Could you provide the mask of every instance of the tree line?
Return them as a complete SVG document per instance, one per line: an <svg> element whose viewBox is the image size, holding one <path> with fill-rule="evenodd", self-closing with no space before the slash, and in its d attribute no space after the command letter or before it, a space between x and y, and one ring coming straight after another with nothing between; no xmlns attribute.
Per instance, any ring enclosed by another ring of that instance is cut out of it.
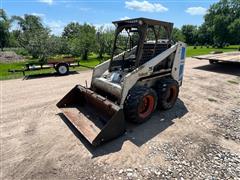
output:
<svg viewBox="0 0 240 180"><path fill-rule="evenodd" d="M113 43L114 39L114 30L103 26L98 28L86 23L80 24L77 22L72 22L67 25L66 26L61 36L57 36L52 34L49 28L44 26L40 17L26 14L22 17L18 16L12 16L10 20L8 17L3 9L1 11L1 22L0 20L1 33L0 43L2 51L4 47L20 47L24 49L26 53L30 55L34 58L37 58L43 61L47 59L50 56L61 54L68 54L77 57L81 56L85 60L87 59L90 52L98 53L99 58L103 58L103 54L110 54L111 47ZM9 31L11 23L17 23L19 28Z"/></svg>
<svg viewBox="0 0 240 180"><path fill-rule="evenodd" d="M173 39L180 39L185 42L189 45L212 45L216 47L223 47L228 44L240 44L240 0L221 0L217 3L212 4L204 17L204 21L202 25L198 26L190 25L183 25L181 29L174 28Z"/></svg>
<svg viewBox="0 0 240 180"><path fill-rule="evenodd" d="M87 23L81 24L74 22L69 23L64 29L63 33L59 36L52 35L50 29L44 26L40 17L32 15L24 15L23 17L15 16L9 18L2 8L0 11L0 44L2 51L4 47L22 47L29 54L33 57L41 60L45 60L50 56L57 54L69 54L73 56L80 56L84 59L87 59L90 52L96 52L102 59L104 54L110 54L112 45L114 40L114 29L103 27L97 28ZM204 17L204 22L201 26L188 25L184 25L180 28L173 28L172 39L175 41L181 41L185 42L189 45L205 45L207 46L212 45L218 47L223 47L229 44L240 44L240 0L221 0L217 3L212 4ZM12 23L18 24L19 28L16 30L9 31Z"/></svg>

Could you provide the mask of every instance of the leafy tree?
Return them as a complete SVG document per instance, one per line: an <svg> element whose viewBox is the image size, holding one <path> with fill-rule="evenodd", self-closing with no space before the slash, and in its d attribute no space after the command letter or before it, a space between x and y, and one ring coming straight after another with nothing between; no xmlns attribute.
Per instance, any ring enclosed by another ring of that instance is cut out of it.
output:
<svg viewBox="0 0 240 180"><path fill-rule="evenodd" d="M240 18L240 1L238 0L221 0L217 3L214 3L209 9L207 14L205 16L205 23L208 28L212 30L213 39L215 44L219 44L221 47L225 42L232 43L240 43L240 38L236 39L236 37L239 33L238 19Z"/></svg>
<svg viewBox="0 0 240 180"><path fill-rule="evenodd" d="M195 43L197 40L197 26L189 25L183 25L181 29L183 35L184 35L186 43L191 45L195 44Z"/></svg>
<svg viewBox="0 0 240 180"><path fill-rule="evenodd" d="M6 47L6 46L9 41L9 36L10 38L9 31L10 25L10 21L7 16L4 10L2 9L0 9L0 43L1 49L3 52L3 48Z"/></svg>
<svg viewBox="0 0 240 180"><path fill-rule="evenodd" d="M105 46L106 50L105 48L105 53L109 54L109 56L112 52L113 45L115 36L115 32L114 30L109 28L109 29L106 30L104 35L105 41Z"/></svg>
<svg viewBox="0 0 240 180"><path fill-rule="evenodd" d="M232 41L230 41L234 44L240 44L240 18L236 19L228 26L229 33L230 31Z"/></svg>
<svg viewBox="0 0 240 180"><path fill-rule="evenodd" d="M103 56L105 50L105 46L104 31L104 26L102 26L98 29L97 36L97 49L99 56L100 60L101 58L102 60Z"/></svg>
<svg viewBox="0 0 240 180"><path fill-rule="evenodd" d="M88 56L88 54L96 49L96 31L94 26L90 25L85 23L86 24L81 25L77 25L77 27L76 31L73 32L75 33L67 33L69 34L64 36L67 37L68 45L71 54L75 56L82 56L83 61L84 60L87 60ZM71 30L70 32L72 32ZM67 26L68 28L68 25Z"/></svg>
<svg viewBox="0 0 240 180"><path fill-rule="evenodd" d="M32 15L24 15L24 17L14 16L13 19L17 21L20 27L18 38L18 43L19 41L20 46L27 50L29 54L30 54L34 57L32 58L38 58L41 60L45 60L50 56L56 53L56 49L57 43L56 39L53 38L55 37L50 36L50 31L49 29L44 27L41 21L40 17Z"/></svg>
<svg viewBox="0 0 240 180"><path fill-rule="evenodd" d="M198 37L197 41L202 45L206 45L213 44L213 38L211 29L207 27L205 23L203 23L198 29Z"/></svg>
<svg viewBox="0 0 240 180"><path fill-rule="evenodd" d="M18 38L20 31L16 30L12 30L14 31L10 31L9 34L9 38L8 47L20 47L18 40Z"/></svg>
<svg viewBox="0 0 240 180"><path fill-rule="evenodd" d="M178 42L176 41L180 41L184 42L185 40L185 36L183 35L181 30L177 28L173 28L172 37L173 41Z"/></svg>
<svg viewBox="0 0 240 180"><path fill-rule="evenodd" d="M92 51L94 51L94 49L96 46L96 31L94 26L90 25L89 25L85 23L85 24L82 25L81 30L81 31L78 42L79 42L80 50L81 48L82 59L87 60L88 56L88 54Z"/></svg>
<svg viewBox="0 0 240 180"><path fill-rule="evenodd" d="M78 36L80 31L81 31L81 26L78 22L74 23L76 22L72 22L68 24L64 29L63 34L62 32L62 37L69 39L70 39L74 38Z"/></svg>
<svg viewBox="0 0 240 180"><path fill-rule="evenodd" d="M111 54L112 47L114 40L114 32L113 30L109 28L104 28L106 27L102 26L96 31L98 31L97 34L97 51L99 55L100 60L101 59L103 58L103 54L108 53L106 54Z"/></svg>

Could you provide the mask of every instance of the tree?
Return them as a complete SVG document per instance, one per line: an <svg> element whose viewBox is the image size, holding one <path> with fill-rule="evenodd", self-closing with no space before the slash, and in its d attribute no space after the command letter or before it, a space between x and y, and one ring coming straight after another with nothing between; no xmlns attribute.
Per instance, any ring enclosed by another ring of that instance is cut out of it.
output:
<svg viewBox="0 0 240 180"><path fill-rule="evenodd" d="M231 35L232 43L235 44L240 44L240 18L236 19L228 26L228 29Z"/></svg>
<svg viewBox="0 0 240 180"><path fill-rule="evenodd" d="M80 24L74 26L70 25L73 23L69 23L71 24L66 26L69 27L74 27L75 31L67 31L71 33L65 33L66 31L64 31L63 35L67 38L68 44L68 46L70 50L70 53L75 56L82 56L83 61L84 60L87 60L88 56L88 54L96 49L96 31L94 26L88 24L78 25Z"/></svg>
<svg viewBox="0 0 240 180"><path fill-rule="evenodd" d="M209 9L207 14L205 16L205 23L208 28L211 29L213 38L215 44L219 44L219 46L222 46L226 42L234 44L235 43L240 43L240 38L236 39L236 37L239 33L238 23L240 16L240 1L238 0L221 0L217 3L214 3Z"/></svg>
<svg viewBox="0 0 240 180"><path fill-rule="evenodd" d="M173 41L178 42L176 41L180 41L185 42L185 36L183 35L181 30L177 28L173 28L172 37Z"/></svg>
<svg viewBox="0 0 240 180"><path fill-rule="evenodd" d="M181 29L183 35L184 35L186 43L190 45L194 45L197 41L198 37L197 36L197 26L189 25L183 25Z"/></svg>
<svg viewBox="0 0 240 180"><path fill-rule="evenodd" d="M96 46L96 31L94 26L84 23L81 27L80 35L78 41L80 48L82 56L82 59L87 60L89 52L94 51L94 49Z"/></svg>
<svg viewBox="0 0 240 180"><path fill-rule="evenodd" d="M109 54L109 56L112 52L113 46L115 35L115 31L113 29L109 28L107 29L106 30L104 35L105 41L105 46L106 50L105 48L105 53Z"/></svg>
<svg viewBox="0 0 240 180"><path fill-rule="evenodd" d="M34 57L32 58L38 58L41 60L45 60L50 56L54 54L57 50L56 51L56 46L57 44L55 39L51 36L50 35L50 31L49 29L44 27L41 21L40 17L32 15L24 15L24 17L14 16L13 19L17 21L20 27L18 38L18 41L20 45L21 46L27 50L29 54L30 54Z"/></svg>
<svg viewBox="0 0 240 180"><path fill-rule="evenodd" d="M18 38L20 31L16 30L13 30L9 32L9 38L8 47L19 47L20 46L18 40Z"/></svg>
<svg viewBox="0 0 240 180"><path fill-rule="evenodd" d="M0 44L2 52L5 46L6 48L6 46L9 41L9 37L10 37L9 35L10 21L7 16L4 10L2 9L0 9Z"/></svg>
<svg viewBox="0 0 240 180"><path fill-rule="evenodd" d="M112 47L114 40L114 31L110 28L106 28L103 26L101 26L97 31L97 51L99 55L99 58L102 59L104 53L111 54Z"/></svg>
<svg viewBox="0 0 240 180"><path fill-rule="evenodd" d="M208 45L213 44L213 38L211 29L207 27L205 23L203 23L198 29L198 37L197 41L202 45Z"/></svg>
<svg viewBox="0 0 240 180"><path fill-rule="evenodd" d="M72 22L68 24L64 29L63 34L62 32L62 37L69 39L76 38L74 37L78 36L79 33L81 29L81 26L78 22L74 23L76 22Z"/></svg>

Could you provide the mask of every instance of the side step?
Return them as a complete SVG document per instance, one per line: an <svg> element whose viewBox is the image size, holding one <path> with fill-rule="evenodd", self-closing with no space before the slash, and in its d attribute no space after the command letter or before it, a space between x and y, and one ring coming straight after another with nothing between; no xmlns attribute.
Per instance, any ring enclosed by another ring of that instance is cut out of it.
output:
<svg viewBox="0 0 240 180"><path fill-rule="evenodd" d="M61 100L57 103L57 107L61 109L63 113L68 119L75 127L92 145L96 146L102 143L117 137L125 132L125 123L123 110L118 106L105 98L97 94L91 90L84 87L80 85L77 85Z"/></svg>

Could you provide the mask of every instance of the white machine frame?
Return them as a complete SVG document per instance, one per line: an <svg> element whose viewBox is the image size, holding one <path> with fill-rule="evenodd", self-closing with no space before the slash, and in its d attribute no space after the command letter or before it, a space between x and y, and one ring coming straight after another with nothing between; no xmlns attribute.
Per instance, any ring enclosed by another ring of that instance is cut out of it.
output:
<svg viewBox="0 0 240 180"><path fill-rule="evenodd" d="M104 73L108 72L109 64L110 64L110 60L107 61L99 65L94 68L92 76L91 87L96 86L96 85L102 87L104 86L104 90L106 90L117 97L121 97L120 103L119 104L120 108L123 108L124 102L130 89L139 82L139 79L149 76L153 74L153 70L155 66L172 54L175 53L175 55L173 63L173 68L168 70L160 70L163 71L169 71L169 73L167 73L161 76L157 76L157 78L160 78L164 76L170 76L175 80L181 85L182 84L183 76L183 72L186 54L186 44L182 42L177 42L177 43L165 51L155 57L144 64L140 66L131 72L130 72L124 76L123 82L119 84L110 82L101 77ZM113 58L116 58L124 54L126 52L124 52ZM101 78L102 81L96 81L97 78Z"/></svg>

